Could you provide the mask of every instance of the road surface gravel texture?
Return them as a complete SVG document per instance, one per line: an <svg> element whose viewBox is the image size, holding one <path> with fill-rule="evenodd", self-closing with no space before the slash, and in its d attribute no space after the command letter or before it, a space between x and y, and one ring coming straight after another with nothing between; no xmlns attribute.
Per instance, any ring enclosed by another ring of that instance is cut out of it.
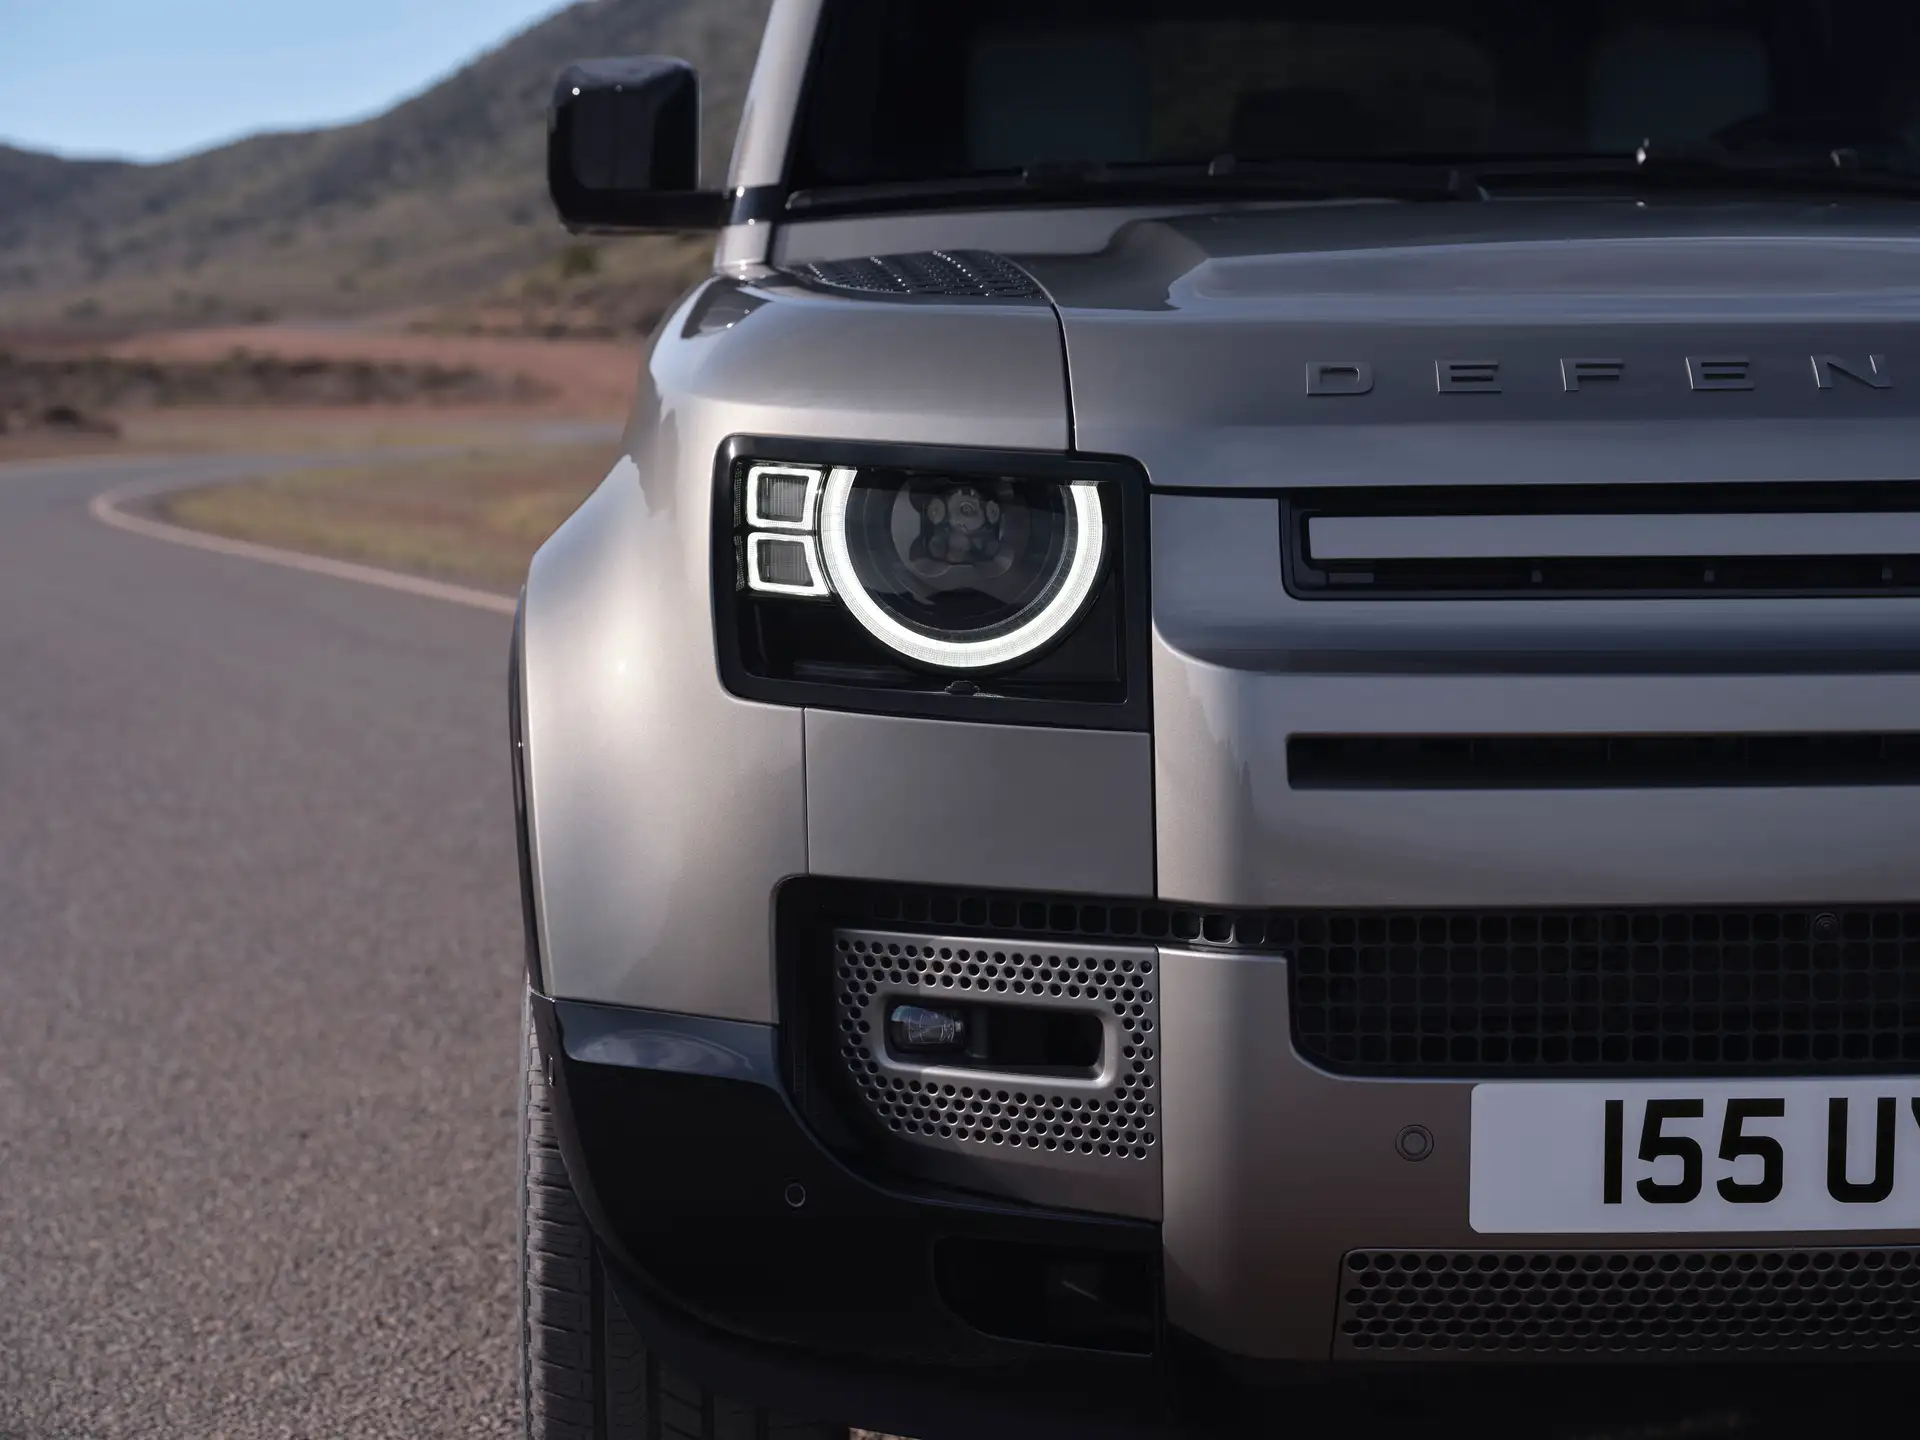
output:
<svg viewBox="0 0 1920 1440"><path fill-rule="evenodd" d="M0 1438L504 1437L518 1426L513 1243L520 936L504 725L509 617L125 534L89 517L89 498L124 482L257 474L267 462L228 457L0 466L0 1226Z"/></svg>

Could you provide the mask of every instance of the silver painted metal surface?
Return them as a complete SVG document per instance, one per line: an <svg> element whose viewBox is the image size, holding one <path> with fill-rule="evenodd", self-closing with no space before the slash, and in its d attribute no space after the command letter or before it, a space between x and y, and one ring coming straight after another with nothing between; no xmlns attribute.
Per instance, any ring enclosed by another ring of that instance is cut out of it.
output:
<svg viewBox="0 0 1920 1440"><path fill-rule="evenodd" d="M726 181L729 193L781 184L822 0L772 0L743 111ZM723 227L716 242L715 269L722 273L736 273L767 262L777 228L768 220L755 220Z"/></svg>
<svg viewBox="0 0 1920 1440"><path fill-rule="evenodd" d="M1139 733L978 724L809 710L806 721L807 824L811 870L818 875L1125 895L1150 894L1153 883L1152 753L1150 737Z"/></svg>
<svg viewBox="0 0 1920 1440"><path fill-rule="evenodd" d="M1159 486L1234 487L1894 478L1912 474L1920 384L1901 385L1901 335L1920 315L1920 248L1905 210L1889 206L1639 206L1626 202L1486 204L1444 212L1388 204L1146 221L1124 228L1098 256L1017 255L1061 307L1073 377L1077 443L1090 450L1136 456ZM1329 362L1367 366L1372 385L1313 394L1303 378ZM1496 364L1498 391L1437 384L1446 366ZM1741 389L1693 389L1713 356L1742 358ZM1568 384L1563 363L1596 356L1619 362L1618 378ZM1837 377L1823 390L1813 357L1836 355L1886 386Z"/></svg>
<svg viewBox="0 0 1920 1440"><path fill-rule="evenodd" d="M535 557L527 586L525 658L529 810L537 844L539 913L546 978L554 996L757 1021L773 1019L767 895L779 878L805 870L802 723L797 712L737 700L722 691L714 674L709 613L687 602L707 588L704 508L674 489L685 482L627 456Z"/></svg>
<svg viewBox="0 0 1920 1440"><path fill-rule="evenodd" d="M1596 558L1869 555L1901 555L1920 551L1920 513L1881 512L1829 513L1619 514L1356 516L1314 516L1306 522L1310 553L1318 560L1592 557Z"/></svg>
<svg viewBox="0 0 1920 1440"><path fill-rule="evenodd" d="M742 116L729 171L729 190L781 184L784 177L790 141L823 0L772 0Z"/></svg>
<svg viewBox="0 0 1920 1440"><path fill-rule="evenodd" d="M716 243L714 265L716 273L745 277L764 269L774 228L769 222L752 221L747 223L726 225L720 230Z"/></svg>
<svg viewBox="0 0 1920 1440"><path fill-rule="evenodd" d="M1161 947L1161 997L1165 1271L1170 1322L1233 1353L1273 1359L1326 1360L1331 1353L1343 1255L1361 1248L1540 1248L1540 1238L1476 1234L1467 1222L1471 1082L1338 1079L1301 1062L1291 1044L1285 958ZM1699 1247L1701 1236L1588 1235L1552 1242L1555 1249ZM1395 1142L1409 1124L1431 1132L1432 1151L1417 1163L1403 1158ZM1758 1234L1713 1236L1716 1246L1767 1243L1773 1236ZM1845 1243L1848 1236L1797 1234L1795 1244ZM1920 1239L1918 1233L1876 1235L1876 1243L1898 1244Z"/></svg>
<svg viewBox="0 0 1920 1440"><path fill-rule="evenodd" d="M1156 814L1159 894L1214 905L1511 905L1905 901L1913 897L1920 852L1911 787L1329 792L1291 789L1285 762L1289 734L1685 734L1905 730L1920 713L1920 674L1867 662L1913 655L1920 621L1909 600L1790 602L1351 603L1294 601L1281 585L1276 502L1158 495L1153 503ZM1812 671L1781 666L1781 657L1828 647L1846 658Z"/></svg>
<svg viewBox="0 0 1920 1440"><path fill-rule="evenodd" d="M690 491L708 483L719 438L738 433L1061 451L1068 447L1066 395L1057 321L1045 307L932 301L904 305L783 288L748 287L746 293L769 301L723 332L682 338L685 310L671 317L650 359L636 422L644 424L657 407L657 423L682 441L670 458L689 467L684 484ZM691 426L718 432L713 448L703 453L689 442Z"/></svg>
<svg viewBox="0 0 1920 1440"><path fill-rule="evenodd" d="M754 1021L774 1019L770 897L778 881L808 870L802 712L736 699L720 685L709 595L715 457L728 436L745 433L1062 450L1068 440L1057 327L1046 309L980 306L896 307L786 292L720 331L686 333L698 292L664 322L648 352L620 463L535 557L527 583L525 681L531 801L545 966L555 996ZM1095 871L1146 884L1151 874L1146 739L1134 736L1132 868ZM918 756L940 776L943 750L905 748L896 757ZM978 829L952 837L961 848L985 843Z"/></svg>
<svg viewBox="0 0 1920 1440"><path fill-rule="evenodd" d="M930 1179L1038 1203L1154 1220L1160 1213L1158 954L1150 947L1099 943L1061 944L864 930L835 931L835 992L840 1006L842 1060L875 1122L895 1135L908 1168ZM1085 1074L1036 1074L957 1065L892 1052L886 1037L886 1014L900 1002L979 1006L990 1020L995 1008L1079 1014L1097 1019L1102 1033L1101 1062Z"/></svg>

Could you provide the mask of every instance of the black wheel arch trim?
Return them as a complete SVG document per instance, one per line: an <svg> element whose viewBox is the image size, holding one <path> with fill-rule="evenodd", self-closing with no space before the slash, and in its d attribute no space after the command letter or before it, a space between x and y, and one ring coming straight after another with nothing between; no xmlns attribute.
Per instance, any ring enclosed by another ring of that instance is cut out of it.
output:
<svg viewBox="0 0 1920 1440"><path fill-rule="evenodd" d="M538 897L533 854L530 781L524 719L524 621L527 595L523 586L516 607L509 650L508 695L510 758L527 983L536 995L548 992L540 941Z"/></svg>

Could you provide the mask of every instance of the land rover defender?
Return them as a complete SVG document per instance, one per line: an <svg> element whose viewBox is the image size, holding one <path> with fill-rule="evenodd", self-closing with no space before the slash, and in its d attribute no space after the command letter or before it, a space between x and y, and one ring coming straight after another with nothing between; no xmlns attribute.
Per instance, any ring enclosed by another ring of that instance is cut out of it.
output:
<svg viewBox="0 0 1920 1440"><path fill-rule="evenodd" d="M576 231L714 230L714 269L652 334L618 463L533 560L515 629L511 710L528 952L522 1256L530 1436L1175 1434L1277 1413L1295 1435L1353 1434L1356 1397L1535 1385L1534 1435L1691 1376L1818 1395L1835 1358L1909 1359L1920 1342L1920 13L1851 0L1609 0L1582 7L1404 0L775 0L728 176L703 188L699 79L677 59L582 59L559 79L549 131L553 199Z"/></svg>

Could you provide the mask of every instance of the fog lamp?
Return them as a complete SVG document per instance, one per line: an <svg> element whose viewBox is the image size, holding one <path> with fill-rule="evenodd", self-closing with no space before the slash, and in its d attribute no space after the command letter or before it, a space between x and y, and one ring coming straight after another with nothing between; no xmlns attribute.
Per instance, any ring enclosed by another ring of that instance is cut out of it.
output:
<svg viewBox="0 0 1920 1440"><path fill-rule="evenodd" d="M902 1003L890 1008L887 1025L890 1048L898 1052L923 1055L964 1053L968 1042L968 1027L965 1012L954 1008Z"/></svg>

